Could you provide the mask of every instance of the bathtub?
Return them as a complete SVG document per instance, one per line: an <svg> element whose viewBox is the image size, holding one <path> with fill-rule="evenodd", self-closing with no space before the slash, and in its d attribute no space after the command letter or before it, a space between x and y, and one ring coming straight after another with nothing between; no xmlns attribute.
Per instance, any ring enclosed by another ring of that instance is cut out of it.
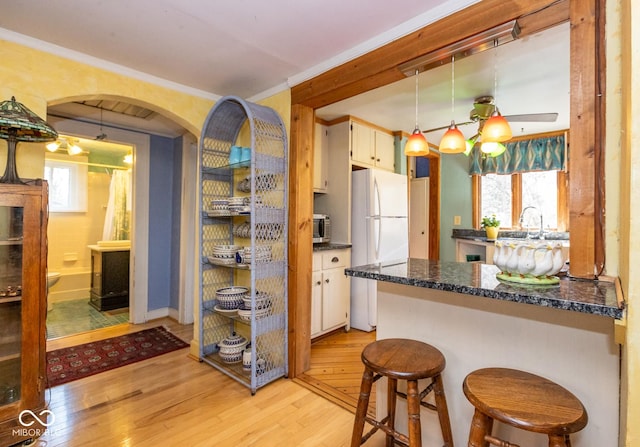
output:
<svg viewBox="0 0 640 447"><path fill-rule="evenodd" d="M85 298L88 300L89 296L91 279L91 270L76 272L66 272L63 270L56 270L60 273L60 277L56 284L50 287L48 291L48 302L49 306L56 302Z"/></svg>

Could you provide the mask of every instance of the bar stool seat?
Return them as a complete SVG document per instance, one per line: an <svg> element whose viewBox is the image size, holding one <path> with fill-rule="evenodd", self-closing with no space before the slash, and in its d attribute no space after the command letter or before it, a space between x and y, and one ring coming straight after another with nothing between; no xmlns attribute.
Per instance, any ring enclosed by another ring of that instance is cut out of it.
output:
<svg viewBox="0 0 640 447"><path fill-rule="evenodd" d="M463 381L463 392L475 409L469 436L468 447L485 447L489 443L502 447L518 446L492 436L492 431L494 420L528 431L545 434L549 437L549 447L571 447L569 435L579 431L585 427L588 421L587 412L578 398L561 386L545 378L527 372L504 368L486 368L471 372Z"/></svg>
<svg viewBox="0 0 640 447"><path fill-rule="evenodd" d="M379 429L386 433L386 446L391 447L395 444L406 445L410 447L421 447L420 407L423 406L437 412L445 445L445 447L453 447L453 442L449 417L441 374L445 367L445 358L439 350L428 344L414 340L404 339L385 339L372 342L364 348L361 358L365 368L363 375L352 436L351 447L357 447L364 443ZM367 411L372 384L383 376L387 378L387 416L380 421L368 416ZM407 399L408 415L408 436L395 431L396 395ZM407 380L407 393L397 392L397 380ZM421 393L418 388L418 380L431 378L431 382ZM435 405L422 400L433 390ZM362 436L365 422L370 424L374 427L364 436Z"/></svg>

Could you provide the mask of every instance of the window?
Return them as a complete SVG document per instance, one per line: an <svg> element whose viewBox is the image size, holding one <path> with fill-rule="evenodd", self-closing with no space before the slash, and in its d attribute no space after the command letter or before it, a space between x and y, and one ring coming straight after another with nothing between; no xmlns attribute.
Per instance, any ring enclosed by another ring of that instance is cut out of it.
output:
<svg viewBox="0 0 640 447"><path fill-rule="evenodd" d="M88 187L87 178L87 165L77 161L72 161L50 157L48 154L45 163L45 167L44 176L49 185L49 210L52 212L86 212L87 208L87 191Z"/></svg>
<svg viewBox="0 0 640 447"><path fill-rule="evenodd" d="M506 175L488 174L481 177L481 208L480 217L485 216L490 216L495 214L502 228L510 228L512 225L512 200L511 175Z"/></svg>
<svg viewBox="0 0 640 447"><path fill-rule="evenodd" d="M517 229L525 228L534 229L540 229L539 217L541 212L543 219L544 230L567 231L568 213L566 198L565 172L561 171L535 171L509 175L487 174L483 176L476 175L473 182L474 192L474 225L477 229L482 216L495 214L501 223L501 228L506 229L510 228ZM526 211L523 217L523 223L519 222L522 211L531 206L538 210Z"/></svg>

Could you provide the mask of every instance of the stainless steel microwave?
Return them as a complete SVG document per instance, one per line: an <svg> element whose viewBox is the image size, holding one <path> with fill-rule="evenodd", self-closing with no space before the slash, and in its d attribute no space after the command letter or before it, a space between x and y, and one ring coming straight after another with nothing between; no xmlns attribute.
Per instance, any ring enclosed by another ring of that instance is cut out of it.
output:
<svg viewBox="0 0 640 447"><path fill-rule="evenodd" d="M331 228L330 217L325 214L313 214L313 243L325 243L330 242L331 236Z"/></svg>

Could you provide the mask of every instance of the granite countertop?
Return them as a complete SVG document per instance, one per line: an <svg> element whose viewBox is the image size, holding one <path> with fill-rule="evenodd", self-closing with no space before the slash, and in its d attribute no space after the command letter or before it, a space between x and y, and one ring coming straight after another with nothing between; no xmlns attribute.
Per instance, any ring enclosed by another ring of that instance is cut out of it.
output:
<svg viewBox="0 0 640 447"><path fill-rule="evenodd" d="M322 243L318 244L313 244L313 251L321 251L339 249L345 249L350 248L353 246L351 244L337 243Z"/></svg>
<svg viewBox="0 0 640 447"><path fill-rule="evenodd" d="M455 239L463 239L487 242L486 230L464 229L453 229L451 237ZM498 239L506 238L513 239L524 239L528 236L526 231L508 230L501 230L498 234ZM544 236L546 240L569 240L569 232L545 232ZM529 234L535 238L537 236L537 231L532 230Z"/></svg>
<svg viewBox="0 0 640 447"><path fill-rule="evenodd" d="M468 295L502 300L604 316L621 320L623 316L623 308L619 307L616 292L616 288L614 282L583 280L562 278L559 285L536 286L512 284L498 280L495 275L500 271L496 266L478 263L444 262L412 258L404 260L353 267L345 269L345 274L350 276L419 287L455 292Z"/></svg>

